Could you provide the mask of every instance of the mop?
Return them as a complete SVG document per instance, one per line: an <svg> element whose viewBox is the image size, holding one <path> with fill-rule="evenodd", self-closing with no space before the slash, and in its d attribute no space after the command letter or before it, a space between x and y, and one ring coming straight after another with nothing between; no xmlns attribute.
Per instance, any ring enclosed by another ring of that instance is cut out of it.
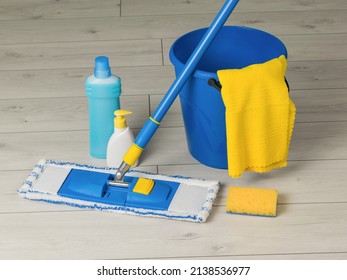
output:
<svg viewBox="0 0 347 280"><path fill-rule="evenodd" d="M50 160L40 160L17 193L23 197L32 200L72 206L84 209L91 209L143 216L157 217L196 222L205 222L210 213L219 188L219 181L202 180L180 177L172 177L142 172L134 170L129 170L124 180L126 187L109 185L108 181L114 178L115 168L104 168L68 162L58 162Z"/></svg>
<svg viewBox="0 0 347 280"><path fill-rule="evenodd" d="M199 222L205 222L210 213L219 188L219 183L215 181L201 180L189 178L165 176L130 170L131 166L138 160L142 152L158 128L160 123L188 79L194 71L198 63L220 30L239 1L235 0L227 0L206 32L187 62L183 70L175 80L152 115L148 119L124 157L122 162L118 169L104 168L65 162L59 162L43 160L37 163L31 174L18 192L23 197L28 199L68 205L76 207L109 211L128 214L166 218Z"/></svg>

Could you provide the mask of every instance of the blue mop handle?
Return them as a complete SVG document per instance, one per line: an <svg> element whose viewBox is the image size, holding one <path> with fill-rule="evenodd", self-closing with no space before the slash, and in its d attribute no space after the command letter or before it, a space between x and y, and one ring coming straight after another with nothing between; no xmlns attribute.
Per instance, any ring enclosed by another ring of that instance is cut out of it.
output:
<svg viewBox="0 0 347 280"><path fill-rule="evenodd" d="M134 142L138 150L144 149L158 128L162 120L186 82L192 74L200 60L219 32L239 1L240 0L227 0L224 4L194 51L187 62L183 70L175 80L152 115L146 122L136 138ZM137 156L139 156L141 152L137 151ZM124 160L126 163L126 156Z"/></svg>

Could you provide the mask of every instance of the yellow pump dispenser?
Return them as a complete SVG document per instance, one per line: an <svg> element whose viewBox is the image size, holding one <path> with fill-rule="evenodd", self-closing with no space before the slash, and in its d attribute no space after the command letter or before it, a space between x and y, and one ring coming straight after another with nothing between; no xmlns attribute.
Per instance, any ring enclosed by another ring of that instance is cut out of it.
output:
<svg viewBox="0 0 347 280"><path fill-rule="evenodd" d="M127 127L126 116L132 114L132 112L125 110L116 110L114 113L115 116L114 121L114 132L109 140L107 148L107 157L106 155L107 163L108 167L119 167L122 161L125 154L130 147L134 141L134 137L132 132L128 126ZM136 166L137 162L136 160L132 166Z"/></svg>
<svg viewBox="0 0 347 280"><path fill-rule="evenodd" d="M124 116L129 115L133 113L131 111L123 110L116 110L114 113L114 114L116 117L114 119L114 127L117 128L121 129L122 128L127 128L126 117Z"/></svg>

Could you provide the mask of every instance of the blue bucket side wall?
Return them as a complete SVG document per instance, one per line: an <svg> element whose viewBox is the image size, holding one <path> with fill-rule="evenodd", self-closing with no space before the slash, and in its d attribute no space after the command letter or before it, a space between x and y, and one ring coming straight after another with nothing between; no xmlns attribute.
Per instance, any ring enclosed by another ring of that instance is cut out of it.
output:
<svg viewBox="0 0 347 280"><path fill-rule="evenodd" d="M225 108L219 92L213 88L206 88L206 80L202 79L190 78L180 93L180 100L182 112L184 112L184 122L187 140L188 148L192 156L201 163L217 168L225 168L227 164L226 137L225 122Z"/></svg>

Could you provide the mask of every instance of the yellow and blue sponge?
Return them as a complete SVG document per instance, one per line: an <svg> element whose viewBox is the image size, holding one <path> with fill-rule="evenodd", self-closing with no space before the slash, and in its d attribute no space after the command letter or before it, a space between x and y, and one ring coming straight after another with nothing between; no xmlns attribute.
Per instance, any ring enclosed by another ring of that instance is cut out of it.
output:
<svg viewBox="0 0 347 280"><path fill-rule="evenodd" d="M278 193L276 190L264 189L245 187L238 187L230 186L228 190L227 200L226 205L226 211L229 213L241 214L262 216L275 217L277 214L277 201Z"/></svg>

